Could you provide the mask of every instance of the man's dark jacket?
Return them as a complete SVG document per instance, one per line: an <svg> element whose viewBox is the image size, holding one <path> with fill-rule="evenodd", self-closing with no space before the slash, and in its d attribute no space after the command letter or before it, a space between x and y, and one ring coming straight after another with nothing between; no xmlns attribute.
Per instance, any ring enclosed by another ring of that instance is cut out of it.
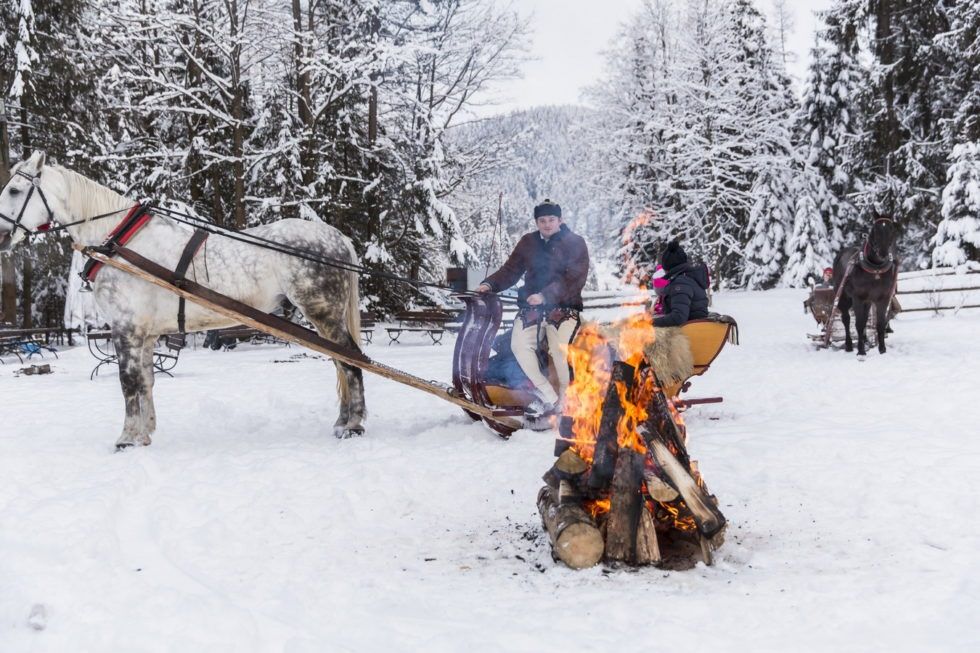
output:
<svg viewBox="0 0 980 653"><path fill-rule="evenodd" d="M581 292L586 282L589 268L589 254L585 241L563 224L558 232L546 241L537 231L523 235L511 255L501 268L484 281L495 292L500 292L514 285L523 275L525 282L519 293L519 300L523 303L529 295L539 293L543 295L547 305L583 310Z"/></svg>
<svg viewBox="0 0 980 653"><path fill-rule="evenodd" d="M655 318L653 324L657 327L680 326L691 320L705 318L708 314L708 299L706 291L709 283L707 268L703 265L693 265L689 263L682 263L668 271L667 277L670 281L664 300L665 310L664 314Z"/></svg>

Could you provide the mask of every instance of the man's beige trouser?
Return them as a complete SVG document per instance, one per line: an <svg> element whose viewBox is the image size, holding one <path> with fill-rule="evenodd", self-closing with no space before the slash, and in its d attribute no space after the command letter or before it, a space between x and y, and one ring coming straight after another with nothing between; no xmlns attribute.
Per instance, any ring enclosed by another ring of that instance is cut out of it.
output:
<svg viewBox="0 0 980 653"><path fill-rule="evenodd" d="M537 345L538 325L523 328L520 318L515 320L511 343L512 350L521 368L536 388L542 400L548 403L555 403L559 397L564 395L570 381L570 377L566 354L566 349L578 325L578 320L571 318L563 320L557 328L545 320L540 327L547 340L549 354L556 370L559 386L557 393L548 379L539 369L536 351Z"/></svg>

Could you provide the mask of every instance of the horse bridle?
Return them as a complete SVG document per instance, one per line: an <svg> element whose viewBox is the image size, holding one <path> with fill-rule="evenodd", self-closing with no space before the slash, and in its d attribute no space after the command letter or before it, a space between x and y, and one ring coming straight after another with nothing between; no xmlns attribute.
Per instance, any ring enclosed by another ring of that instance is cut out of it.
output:
<svg viewBox="0 0 980 653"><path fill-rule="evenodd" d="M14 219L0 212L0 219L14 225L10 231L11 237L15 234L17 229L23 230L29 237L49 230L54 220L54 216L46 197L40 186L40 172L36 175L31 175L25 172L18 170L14 175L23 177L29 180L31 184L25 199L15 220ZM24 215L27 207L35 191L41 199L48 214L48 221L33 230L21 224ZM8 185L13 179L13 175L7 184ZM6 189L6 184L0 193Z"/></svg>
<svg viewBox="0 0 980 653"><path fill-rule="evenodd" d="M869 256L869 251L871 239L870 232L860 252L858 261L861 268L866 272L875 275L877 279L882 275L890 271L895 264L894 256L889 249L887 257L882 263L874 263ZM880 222L885 222L895 224L893 219L885 217L879 217L874 220L873 226Z"/></svg>

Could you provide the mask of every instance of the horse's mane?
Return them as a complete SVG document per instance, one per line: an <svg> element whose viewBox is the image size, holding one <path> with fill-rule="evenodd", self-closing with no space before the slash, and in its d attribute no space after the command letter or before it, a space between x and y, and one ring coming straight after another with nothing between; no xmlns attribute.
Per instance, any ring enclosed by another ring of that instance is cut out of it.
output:
<svg viewBox="0 0 980 653"><path fill-rule="evenodd" d="M66 204L78 219L88 219L96 215L107 213L120 208L130 201L123 196L82 175L61 166L55 165L51 166L61 174L65 187Z"/></svg>

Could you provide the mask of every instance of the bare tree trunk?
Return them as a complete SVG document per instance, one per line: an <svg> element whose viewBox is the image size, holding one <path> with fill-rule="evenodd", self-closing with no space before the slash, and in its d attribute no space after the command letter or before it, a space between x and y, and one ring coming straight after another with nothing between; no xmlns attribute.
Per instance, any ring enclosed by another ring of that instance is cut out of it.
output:
<svg viewBox="0 0 980 653"><path fill-rule="evenodd" d="M186 120L190 150L187 157L188 179L191 203L197 205L205 200L205 180L201 174L203 166L202 158L197 148L198 137L201 131L201 126L204 122L204 118L188 112ZM196 88L200 85L202 74L194 58L188 58L187 68L188 87ZM192 44L187 36L184 37L184 44L196 57L200 55L200 37L196 32ZM192 7L197 22L201 22L200 7L196 0Z"/></svg>
<svg viewBox="0 0 980 653"><path fill-rule="evenodd" d="M308 34L312 33L314 25L314 10L312 4L308 7L308 31L304 31L302 9L300 0L292 0L292 11L294 31L294 51L298 118L303 130L299 154L302 183L309 188L315 177L315 166L312 148L312 138L313 122L310 75L308 69L310 54L308 50Z"/></svg>
<svg viewBox="0 0 980 653"><path fill-rule="evenodd" d="M32 253L30 252L23 256L21 296L21 305L23 313L22 328L33 328L33 298L32 294L33 278L33 268ZM21 143L25 158L29 155L33 147L31 136L28 126L29 118L27 107L29 98L25 95L21 97Z"/></svg>
<svg viewBox="0 0 980 653"><path fill-rule="evenodd" d="M372 71L370 76L371 84L368 106L368 138L371 157L368 168L371 179L372 189L366 197L368 220L368 237L373 240L381 240L380 216L381 210L379 199L377 179L380 174L376 148L378 133L378 86L379 80L376 71ZM370 24L371 37L377 38L380 30L380 20L375 9Z"/></svg>
<svg viewBox="0 0 980 653"><path fill-rule="evenodd" d="M16 317L16 287L14 262L11 254L1 254L0 259L0 304L0 321L13 324ZM6 109L3 98L0 96L0 185L5 185L10 178L9 137L6 120Z"/></svg>
<svg viewBox="0 0 980 653"><path fill-rule="evenodd" d="M241 64L241 44L238 38L239 17L237 0L229 0L228 5L230 30L232 39L234 43L231 54L231 72L233 91L233 97L231 109L232 117L234 121L232 145L234 186L233 194L234 227L239 230L244 229L246 225L245 198L244 128L244 90L242 85Z"/></svg>
<svg viewBox="0 0 980 653"><path fill-rule="evenodd" d="M22 328L28 329L33 327L33 262L30 256L23 256L21 304L22 302L23 312Z"/></svg>

